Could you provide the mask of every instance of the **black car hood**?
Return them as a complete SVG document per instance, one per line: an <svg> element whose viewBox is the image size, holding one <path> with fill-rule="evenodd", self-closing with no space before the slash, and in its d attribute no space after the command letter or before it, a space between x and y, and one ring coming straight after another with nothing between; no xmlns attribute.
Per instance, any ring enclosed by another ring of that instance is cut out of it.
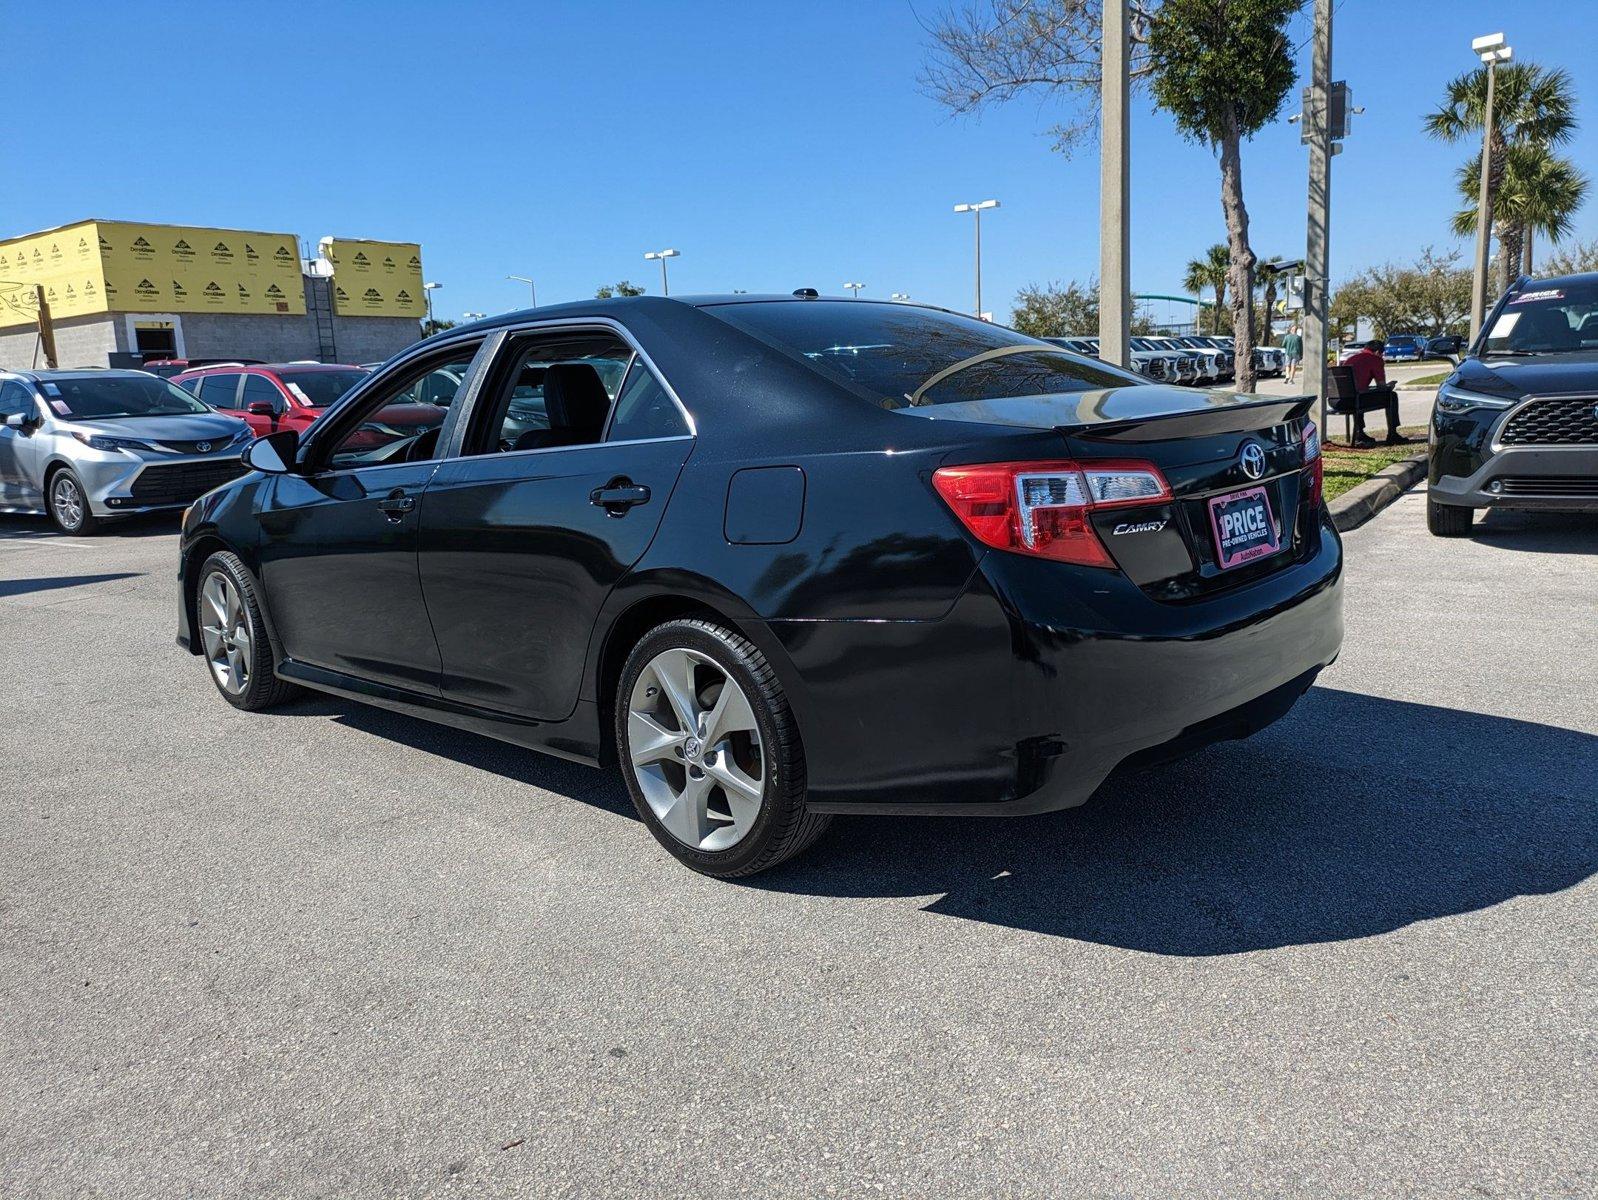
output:
<svg viewBox="0 0 1598 1200"><path fill-rule="evenodd" d="M1464 389L1509 399L1535 394L1598 392L1598 351L1581 351L1530 357L1469 357L1461 362L1451 382Z"/></svg>

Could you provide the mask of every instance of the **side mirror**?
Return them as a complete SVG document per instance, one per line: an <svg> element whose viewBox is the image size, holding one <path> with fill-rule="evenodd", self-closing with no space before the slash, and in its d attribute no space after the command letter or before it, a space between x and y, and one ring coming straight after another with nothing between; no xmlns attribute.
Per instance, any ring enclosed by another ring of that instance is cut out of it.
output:
<svg viewBox="0 0 1598 1200"><path fill-rule="evenodd" d="M269 401L253 401L246 404L245 411L251 415L270 417L275 417L279 411L276 405Z"/></svg>
<svg viewBox="0 0 1598 1200"><path fill-rule="evenodd" d="M242 457L243 463L250 468L268 474L285 474L293 472L296 456L298 433L293 430L283 430L257 439L246 448Z"/></svg>
<svg viewBox="0 0 1598 1200"><path fill-rule="evenodd" d="M24 431L31 427L34 421L33 415L26 413L15 413L6 415L5 422L5 427L13 430Z"/></svg>

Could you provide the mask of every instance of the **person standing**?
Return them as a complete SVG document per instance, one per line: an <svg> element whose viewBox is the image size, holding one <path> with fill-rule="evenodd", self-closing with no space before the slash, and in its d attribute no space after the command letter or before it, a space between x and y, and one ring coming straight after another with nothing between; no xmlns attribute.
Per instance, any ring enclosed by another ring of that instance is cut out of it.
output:
<svg viewBox="0 0 1598 1200"><path fill-rule="evenodd" d="M1285 382L1290 384L1295 382L1303 351L1303 342L1298 325L1294 324L1283 338L1281 345L1285 358Z"/></svg>

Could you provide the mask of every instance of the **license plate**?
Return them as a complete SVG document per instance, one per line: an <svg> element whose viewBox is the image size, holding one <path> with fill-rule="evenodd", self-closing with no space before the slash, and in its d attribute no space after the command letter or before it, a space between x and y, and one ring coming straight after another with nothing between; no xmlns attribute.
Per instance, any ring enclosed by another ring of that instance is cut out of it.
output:
<svg viewBox="0 0 1598 1200"><path fill-rule="evenodd" d="M1266 490L1262 485L1244 490L1213 498L1209 502L1209 513L1217 551L1218 564L1222 570L1236 567L1276 552L1281 546Z"/></svg>

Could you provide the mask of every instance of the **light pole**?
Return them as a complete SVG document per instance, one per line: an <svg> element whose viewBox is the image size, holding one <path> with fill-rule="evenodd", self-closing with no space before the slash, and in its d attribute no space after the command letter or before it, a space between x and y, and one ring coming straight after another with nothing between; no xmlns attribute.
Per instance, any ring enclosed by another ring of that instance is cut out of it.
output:
<svg viewBox="0 0 1598 1200"><path fill-rule="evenodd" d="M850 290L855 298L858 298L859 292L864 288L865 284L858 282L847 282L843 284L844 288Z"/></svg>
<svg viewBox="0 0 1598 1200"><path fill-rule="evenodd" d="M965 203L954 205L954 212L959 213L970 212L974 214L975 236L975 314L979 320L982 316L981 277L981 211L1000 207L1000 202L996 199L989 199L974 203Z"/></svg>
<svg viewBox="0 0 1598 1200"><path fill-rule="evenodd" d="M645 260L658 260L660 264L663 296L669 296L669 288L667 272L667 262L669 258L680 256L680 252L675 249L666 249L658 252L647 252L644 256Z"/></svg>
<svg viewBox="0 0 1598 1200"><path fill-rule="evenodd" d="M476 312L468 311L463 314L463 319L469 322L475 320L484 318L487 314L483 312Z"/></svg>
<svg viewBox="0 0 1598 1200"><path fill-rule="evenodd" d="M908 301L912 298L909 293L895 292L890 295L892 300L904 302L904 301Z"/></svg>
<svg viewBox="0 0 1598 1200"><path fill-rule="evenodd" d="M1472 308L1470 331L1472 342L1477 338L1485 318L1487 306L1487 284L1490 259L1491 197L1489 188L1492 162L1496 65L1512 59L1512 48L1505 44L1502 32L1473 39L1472 49L1486 66L1486 99L1484 116L1478 212L1473 273Z"/></svg>
<svg viewBox="0 0 1598 1200"><path fill-rule="evenodd" d="M1130 49L1128 0L1106 0L1102 7L1102 62L1101 85L1099 333L1099 358L1118 366L1129 367L1131 302L1130 289L1129 238L1130 179L1129 166Z"/></svg>
<svg viewBox="0 0 1598 1200"><path fill-rule="evenodd" d="M535 281L531 278L518 275L507 275L508 280L526 283L529 287L530 291L531 307L537 308L536 289Z"/></svg>
<svg viewBox="0 0 1598 1200"><path fill-rule="evenodd" d="M427 315L427 321L430 333L434 324L433 313L433 292L443 286L436 282L424 282L423 287L426 299Z"/></svg>

